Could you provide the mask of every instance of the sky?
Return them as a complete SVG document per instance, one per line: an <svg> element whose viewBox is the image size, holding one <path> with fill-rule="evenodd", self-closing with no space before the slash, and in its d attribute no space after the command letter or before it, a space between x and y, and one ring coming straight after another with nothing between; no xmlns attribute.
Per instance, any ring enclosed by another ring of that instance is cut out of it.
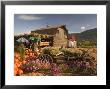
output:
<svg viewBox="0 0 110 89"><path fill-rule="evenodd" d="M47 25L54 26L65 24L66 25L66 29L67 28L69 33L79 33L86 30L94 28L98 27L97 26L97 15L95 14L15 14L14 17L14 35L24 34L25 33L29 33L33 30L35 30L41 28L45 28Z"/></svg>

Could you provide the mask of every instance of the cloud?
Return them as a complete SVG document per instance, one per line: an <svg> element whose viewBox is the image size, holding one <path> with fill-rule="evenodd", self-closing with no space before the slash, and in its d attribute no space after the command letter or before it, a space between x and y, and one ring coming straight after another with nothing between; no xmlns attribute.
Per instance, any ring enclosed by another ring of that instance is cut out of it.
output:
<svg viewBox="0 0 110 89"><path fill-rule="evenodd" d="M25 20L40 20L44 18L42 17L32 15L20 15L19 14L18 19Z"/></svg>
<svg viewBox="0 0 110 89"><path fill-rule="evenodd" d="M81 31L85 31L86 29L85 25L84 27L83 25L81 28Z"/></svg>
<svg viewBox="0 0 110 89"><path fill-rule="evenodd" d="M86 27L82 26L81 29L81 30L85 30Z"/></svg>

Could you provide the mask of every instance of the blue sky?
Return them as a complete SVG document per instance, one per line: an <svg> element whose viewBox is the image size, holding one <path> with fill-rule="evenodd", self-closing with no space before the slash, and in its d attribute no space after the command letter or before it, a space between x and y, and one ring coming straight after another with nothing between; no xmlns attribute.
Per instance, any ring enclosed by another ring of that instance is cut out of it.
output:
<svg viewBox="0 0 110 89"><path fill-rule="evenodd" d="M69 32L70 33L74 33L78 32L78 33L85 30L93 28L96 28L97 26L97 15L95 14L15 14L14 17L14 33L15 35L19 34L28 33L32 30L38 29L40 28L44 28L48 25L56 26L61 24L65 24Z"/></svg>

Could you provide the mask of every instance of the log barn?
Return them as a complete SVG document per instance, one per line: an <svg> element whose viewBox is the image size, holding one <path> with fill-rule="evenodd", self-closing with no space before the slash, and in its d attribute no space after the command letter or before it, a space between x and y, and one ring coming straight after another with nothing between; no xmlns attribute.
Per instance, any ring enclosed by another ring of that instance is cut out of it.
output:
<svg viewBox="0 0 110 89"><path fill-rule="evenodd" d="M39 34L49 35L53 37L53 46L57 47L66 46L67 46L68 35L68 31L66 27L66 25L52 26L48 26L50 25L46 26L45 28L35 29L34 31L30 31L32 32L30 33Z"/></svg>

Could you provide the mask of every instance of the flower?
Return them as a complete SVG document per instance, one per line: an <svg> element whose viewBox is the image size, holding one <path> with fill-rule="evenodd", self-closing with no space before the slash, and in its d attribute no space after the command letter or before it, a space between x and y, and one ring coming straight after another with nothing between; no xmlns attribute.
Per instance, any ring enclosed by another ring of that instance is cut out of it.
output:
<svg viewBox="0 0 110 89"><path fill-rule="evenodd" d="M51 71L53 76L58 76L60 71L59 68L56 63L53 63L52 66Z"/></svg>
<svg viewBox="0 0 110 89"><path fill-rule="evenodd" d="M86 62L86 67L90 68L90 63L88 62Z"/></svg>

